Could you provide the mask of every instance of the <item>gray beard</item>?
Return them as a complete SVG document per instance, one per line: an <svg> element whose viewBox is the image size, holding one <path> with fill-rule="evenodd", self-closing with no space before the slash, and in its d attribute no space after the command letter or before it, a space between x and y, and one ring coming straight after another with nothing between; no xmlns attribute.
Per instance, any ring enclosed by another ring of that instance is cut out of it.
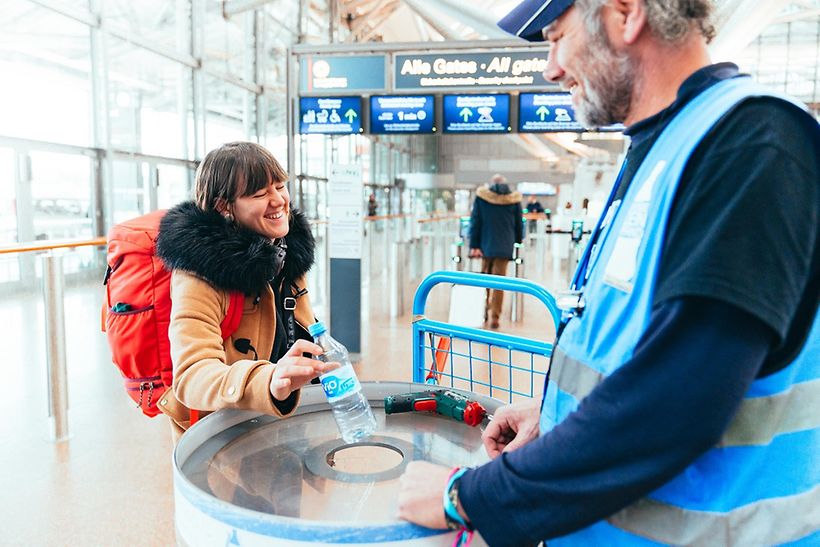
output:
<svg viewBox="0 0 820 547"><path fill-rule="evenodd" d="M583 61L588 75L583 80L583 94L576 112L576 117L583 126L589 128L596 128L622 122L624 121L630 109L635 81L632 59L625 54L614 52L604 36L594 34L592 40L582 53Z"/></svg>

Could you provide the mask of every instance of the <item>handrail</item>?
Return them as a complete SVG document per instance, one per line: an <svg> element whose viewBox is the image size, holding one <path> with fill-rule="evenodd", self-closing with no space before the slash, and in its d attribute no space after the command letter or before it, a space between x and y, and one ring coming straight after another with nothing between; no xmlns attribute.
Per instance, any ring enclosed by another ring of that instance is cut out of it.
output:
<svg viewBox="0 0 820 547"><path fill-rule="evenodd" d="M417 223L422 224L436 222L446 220L459 219L466 215L454 213L455 214L450 214L435 216L427 218L421 219L417 219Z"/></svg>
<svg viewBox="0 0 820 547"><path fill-rule="evenodd" d="M432 273L425 278L417 288L413 304L413 315L418 318L423 316L425 312L427 297L434 286L443 283L448 283L523 293L533 296L542 302L548 310L556 327L559 325L561 314L556 304L554 296L540 285L528 280L509 277L468 272L454 272L438 271Z"/></svg>
<svg viewBox="0 0 820 547"><path fill-rule="evenodd" d="M4 247L0 247L0 255L30 252L47 251L62 248L73 248L89 246L102 246L107 244L107 239L103 237L90 240L51 240L40 243L34 242L26 242Z"/></svg>
<svg viewBox="0 0 820 547"><path fill-rule="evenodd" d="M390 215L381 215L365 216L363 220L367 221L390 220L393 219L410 217L410 214L392 214Z"/></svg>

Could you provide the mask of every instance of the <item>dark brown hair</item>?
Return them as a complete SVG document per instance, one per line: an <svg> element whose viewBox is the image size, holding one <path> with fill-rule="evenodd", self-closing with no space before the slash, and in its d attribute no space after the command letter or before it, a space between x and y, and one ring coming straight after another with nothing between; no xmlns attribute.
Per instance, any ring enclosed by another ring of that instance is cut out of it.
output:
<svg viewBox="0 0 820 547"><path fill-rule="evenodd" d="M228 204L234 202L236 198L251 195L265 187L271 182L285 182L289 175L268 150L260 145L250 142L231 142L223 145L209 152L197 169L195 188L195 201L198 207L205 211L216 210L217 204L221 199Z"/></svg>

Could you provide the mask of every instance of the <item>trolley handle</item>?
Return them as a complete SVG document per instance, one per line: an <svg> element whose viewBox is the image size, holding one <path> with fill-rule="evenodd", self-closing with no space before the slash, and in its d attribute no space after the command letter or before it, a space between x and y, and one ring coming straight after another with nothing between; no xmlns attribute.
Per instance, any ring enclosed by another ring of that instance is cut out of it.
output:
<svg viewBox="0 0 820 547"><path fill-rule="evenodd" d="M560 312L556 304L555 299L545 288L538 284L528 280L518 278L469 272L438 271L430 274L420 284L415 295L413 305L413 313L416 317L424 315L427 299L433 287L442 283L462 285L524 293L533 296L543 303L549 312L556 326L560 323Z"/></svg>

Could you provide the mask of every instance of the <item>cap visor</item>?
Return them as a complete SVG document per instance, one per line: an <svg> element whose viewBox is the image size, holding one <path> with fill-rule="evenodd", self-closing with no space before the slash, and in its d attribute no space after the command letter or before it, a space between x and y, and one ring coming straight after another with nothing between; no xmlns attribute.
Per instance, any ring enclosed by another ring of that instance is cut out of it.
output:
<svg viewBox="0 0 820 547"><path fill-rule="evenodd" d="M502 19L497 24L501 29L510 34L524 39L531 42L537 42L544 41L543 30L568 9L572 5L574 0L524 0Z"/></svg>

